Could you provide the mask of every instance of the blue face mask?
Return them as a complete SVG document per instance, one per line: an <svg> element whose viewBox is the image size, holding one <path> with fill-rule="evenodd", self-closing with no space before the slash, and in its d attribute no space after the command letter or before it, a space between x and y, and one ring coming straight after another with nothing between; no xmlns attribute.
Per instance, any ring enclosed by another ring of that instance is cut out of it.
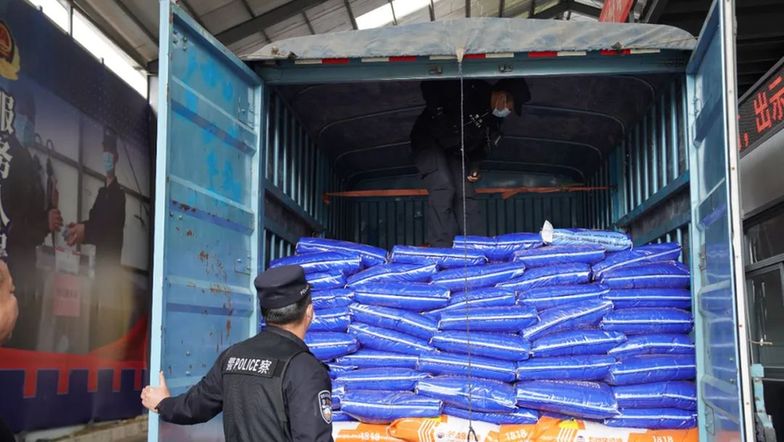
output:
<svg viewBox="0 0 784 442"><path fill-rule="evenodd" d="M35 138L35 128L33 122L25 115L19 114L17 113L14 118L14 125L17 138L23 146L29 147L33 145Z"/></svg>
<svg viewBox="0 0 784 442"><path fill-rule="evenodd" d="M110 152L103 152L102 157L104 172L108 174L114 170L114 154Z"/></svg>
<svg viewBox="0 0 784 442"><path fill-rule="evenodd" d="M505 108L501 109L493 109L493 115L499 118L504 118L508 116L511 112L508 108Z"/></svg>

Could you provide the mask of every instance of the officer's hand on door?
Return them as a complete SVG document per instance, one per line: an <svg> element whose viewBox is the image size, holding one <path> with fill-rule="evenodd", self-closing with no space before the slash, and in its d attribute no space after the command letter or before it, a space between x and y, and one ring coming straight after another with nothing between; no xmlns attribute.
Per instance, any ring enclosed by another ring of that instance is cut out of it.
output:
<svg viewBox="0 0 784 442"><path fill-rule="evenodd" d="M471 183L475 183L479 181L480 179L480 175L478 171L475 171L468 175L467 180L467 181Z"/></svg>
<svg viewBox="0 0 784 442"><path fill-rule="evenodd" d="M142 390L141 397L143 406L150 411L157 413L157 408L160 402L164 399L171 396L164 377L163 372L159 372L159 386L155 387L151 386L147 386Z"/></svg>

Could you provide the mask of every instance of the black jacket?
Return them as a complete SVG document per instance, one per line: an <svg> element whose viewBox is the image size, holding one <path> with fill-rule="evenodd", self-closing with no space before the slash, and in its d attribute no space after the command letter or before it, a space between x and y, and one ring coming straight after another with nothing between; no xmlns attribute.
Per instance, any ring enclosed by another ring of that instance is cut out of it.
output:
<svg viewBox="0 0 784 442"><path fill-rule="evenodd" d="M461 146L460 114L461 104L460 80L442 80L440 81L425 81L420 84L426 107L418 118L411 133L412 149L416 151L436 146L452 154L459 155ZM475 164L484 159L491 147L495 145L500 137L500 128L502 119L493 116L490 101L492 86L483 80L464 80L463 107L463 129L465 140L465 150L469 163Z"/></svg>
<svg viewBox="0 0 784 442"><path fill-rule="evenodd" d="M42 244L48 232L48 217L44 192L41 176L41 167L36 158L13 136L3 136L1 142L9 144L7 154L11 161L1 166L7 168L5 180L0 174L0 194L2 198L2 208L9 220L6 227L7 241L8 265L21 292L27 288L25 282L28 277L34 277L35 259L35 247ZM0 160L6 162L5 154Z"/></svg>
<svg viewBox="0 0 784 442"><path fill-rule="evenodd" d="M96 265L101 266L106 265L119 266L121 262L121 255L123 244L123 235L125 220L125 212L126 198L123 190L116 178L108 185L100 189L89 213L89 218L85 222L85 235L84 242L95 245L96 251Z"/></svg>
<svg viewBox="0 0 784 442"><path fill-rule="evenodd" d="M305 343L293 334L279 328L269 326L256 336L234 345L223 352L206 376L185 394L165 399L157 406L162 420L178 424L193 424L207 421L222 411L226 441L299 441L332 442L331 409L331 382L327 368L310 353Z"/></svg>

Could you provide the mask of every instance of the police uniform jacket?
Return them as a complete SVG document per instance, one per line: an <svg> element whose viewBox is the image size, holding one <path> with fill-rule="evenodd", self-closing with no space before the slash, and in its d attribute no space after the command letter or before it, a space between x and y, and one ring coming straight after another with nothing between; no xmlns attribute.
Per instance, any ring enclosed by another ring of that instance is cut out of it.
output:
<svg viewBox="0 0 784 442"><path fill-rule="evenodd" d="M331 383L327 368L312 355L303 341L293 334L280 328L269 326L256 336L234 345L223 352L206 376L185 394L164 399L157 408L162 420L178 424L193 424L207 421L223 410L223 423L226 440L255 442L264 441L332 441L331 416Z"/></svg>

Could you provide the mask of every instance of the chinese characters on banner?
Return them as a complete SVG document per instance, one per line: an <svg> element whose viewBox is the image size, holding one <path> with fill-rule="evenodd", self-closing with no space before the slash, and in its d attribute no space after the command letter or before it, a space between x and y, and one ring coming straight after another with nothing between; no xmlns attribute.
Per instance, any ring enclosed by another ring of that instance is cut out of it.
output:
<svg viewBox="0 0 784 442"><path fill-rule="evenodd" d="M14 106L14 98L0 88L0 259L5 255L7 243L7 230L10 220L4 209L2 202L2 180L7 179L10 172L12 156L10 153L10 146L7 137L13 134Z"/></svg>
<svg viewBox="0 0 784 442"><path fill-rule="evenodd" d="M738 144L740 151L745 150L770 133L774 133L776 127L784 122L784 64L778 70L750 94L748 98L739 105L738 116L739 133L738 138Z"/></svg>

